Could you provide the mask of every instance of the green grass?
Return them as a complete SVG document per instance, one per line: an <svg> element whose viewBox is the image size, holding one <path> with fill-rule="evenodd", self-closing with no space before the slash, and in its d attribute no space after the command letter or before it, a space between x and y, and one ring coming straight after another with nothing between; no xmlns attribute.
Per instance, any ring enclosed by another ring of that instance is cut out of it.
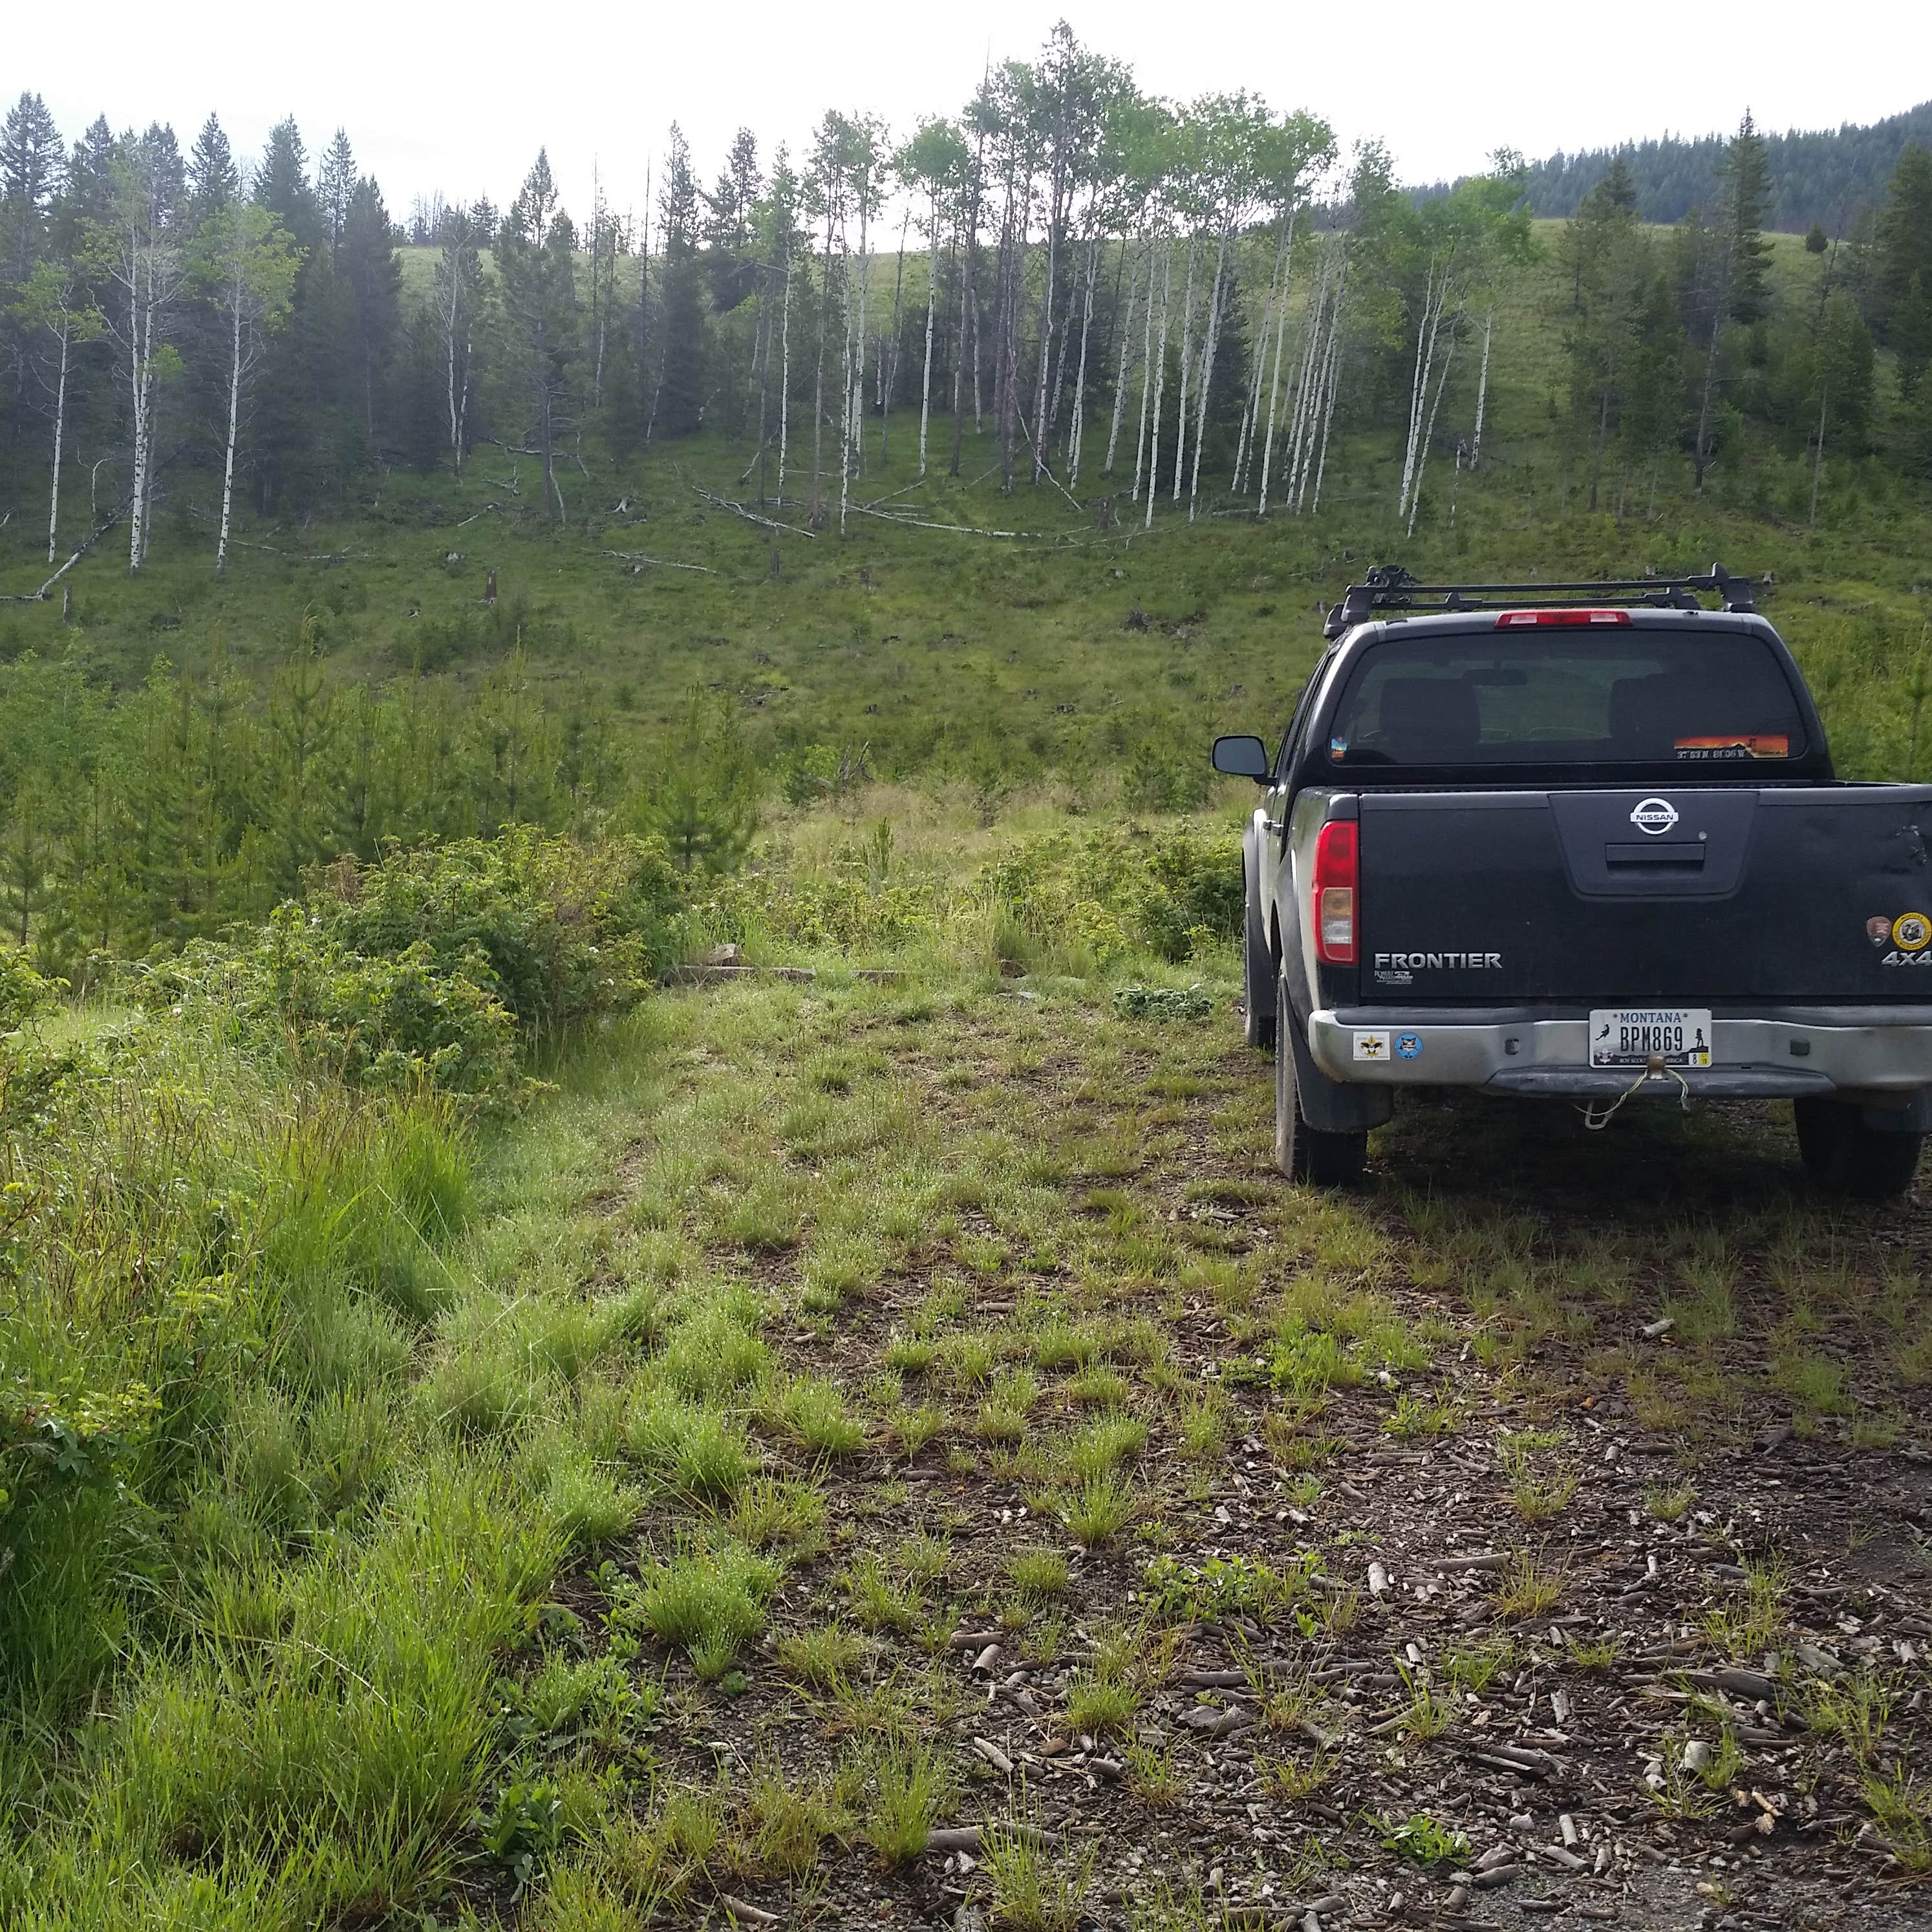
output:
<svg viewBox="0 0 1932 1932"><path fill-rule="evenodd" d="M1192 1626L1317 1658L1384 1650L1396 1633L1366 1594L1360 1458L1426 1460L1438 1435L1502 1415L1502 1473L1471 1506L1550 1524L1489 1586L1515 1638L1474 1630L1387 1702L1400 1722L1376 1747L1409 1766L1463 1692L1493 1702L1504 1672L1545 1667L1550 1613L1594 1604L1595 1566L1561 1567L1564 1522L1612 1491L1664 1523L1728 1510L1722 1453L1788 1408L1856 1445L1920 1438L1909 1251L1790 1192L1782 1124L1648 1116L1577 1148L1478 1109L1415 1112L1378 1136L1369 1192L1340 1200L1287 1190L1266 1174L1267 1068L1240 1056L1228 1016L1238 965L1225 936L1167 958L1145 940L1181 895L1224 885L1232 806L1119 835L1041 789L986 826L962 787L874 789L892 829L889 880L873 892L866 824L840 804L788 816L718 919L742 916L758 877L755 945L821 975L674 991L538 1061L551 1086L503 1118L340 1090L192 1016L144 1015L110 1060L9 1124L26 1200L0 1311L8 1366L52 1395L84 1467L53 1476L2 1449L0 1777L46 1912L77 1924L342 1923L448 1912L480 1844L532 1926L616 1927L656 1909L700 1916L724 1891L805 1918L855 1859L908 1864L970 1776L983 1688L953 1638L994 1634L1051 1724L1106 1739L1129 1801L1172 1822L1198 1774L1195 1737L1138 1736ZM1925 1775L1884 1679L1798 1677L1803 1752L1830 1754L1901 1862L1915 1857ZM1579 1384L1630 1406L1617 1425L1706 1474L1645 1490L1594 1464L1582 1501L1566 1467ZM1078 1841L1048 1850L996 1826L975 1898L1046 1923L1079 1904ZM1334 1775L1329 1759L1271 1756L1340 1714L1256 1662L1256 1777L1288 1805ZM1751 1668L1792 1652L1786 1574L1760 1557L1742 1586L1713 1588L1704 1642ZM1124 927L1096 955L1065 854L1101 836ZM1209 988L1214 1017L1186 1025L1120 1013L1111 993L1125 981ZM1696 1338L1636 1349L1628 1336L1653 1280L1708 1316ZM1304 1514L1252 1548L1211 1519L1240 1482L1247 1509ZM1002 978L994 880L1035 970ZM1712 1798L1702 1777L1663 1773L1666 1802L1696 1816ZM130 1022L80 1010L50 1030L88 1041ZM690 1770L712 1738L744 1738L727 1778ZM1580 1673L1618 1662L1610 1638L1555 1653ZM839 970L863 956L904 976L868 982ZM1738 1318L1727 1327L1710 1284L1722 1265ZM893 878L917 901L886 921Z"/></svg>

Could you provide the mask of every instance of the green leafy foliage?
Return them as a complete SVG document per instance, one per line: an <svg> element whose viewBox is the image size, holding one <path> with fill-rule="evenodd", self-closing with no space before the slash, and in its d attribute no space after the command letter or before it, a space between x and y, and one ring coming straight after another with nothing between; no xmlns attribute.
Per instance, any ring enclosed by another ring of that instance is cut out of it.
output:
<svg viewBox="0 0 1932 1932"><path fill-rule="evenodd" d="M403 1093L422 1087L499 1105L524 1091L518 1056L531 1040L561 1026L632 1004L671 951L679 929L676 881L660 842L623 838L588 847L524 829L494 842L472 841L389 855L367 869L346 860L326 873L308 905L280 908L264 928L226 944L199 940L144 971L138 984L151 1007L194 1006L248 1039L285 1043L298 1061L360 1088Z"/></svg>

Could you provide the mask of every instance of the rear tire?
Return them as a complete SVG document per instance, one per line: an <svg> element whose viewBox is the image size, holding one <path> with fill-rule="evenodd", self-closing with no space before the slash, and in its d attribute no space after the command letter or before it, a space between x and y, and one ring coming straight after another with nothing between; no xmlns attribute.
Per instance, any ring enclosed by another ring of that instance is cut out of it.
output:
<svg viewBox="0 0 1932 1932"><path fill-rule="evenodd" d="M1293 1018L1284 980L1277 978L1276 1004L1276 1166L1286 1178L1323 1187L1347 1187L1359 1184L1365 1167L1367 1132L1318 1131L1309 1125L1300 1108L1296 1074Z"/></svg>
<svg viewBox="0 0 1932 1932"><path fill-rule="evenodd" d="M1244 860L1244 1041L1248 1046L1267 1052L1276 1047L1277 1036L1276 988L1276 972L1260 913L1257 879L1250 875Z"/></svg>
<svg viewBox="0 0 1932 1932"><path fill-rule="evenodd" d="M1794 1101L1794 1119L1803 1166L1813 1183L1826 1190L1871 1200L1895 1199L1909 1192L1913 1184L1925 1138L1922 1134L1889 1131L1869 1127L1856 1106L1831 1100L1808 1100Z"/></svg>

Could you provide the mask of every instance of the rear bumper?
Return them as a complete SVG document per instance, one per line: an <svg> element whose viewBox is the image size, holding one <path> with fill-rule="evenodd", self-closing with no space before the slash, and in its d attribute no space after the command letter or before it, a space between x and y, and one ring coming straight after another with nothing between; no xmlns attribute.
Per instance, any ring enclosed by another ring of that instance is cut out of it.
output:
<svg viewBox="0 0 1932 1932"><path fill-rule="evenodd" d="M1522 1010L1407 1010L1378 1007L1318 1010L1310 1015L1307 1042L1316 1064L1336 1082L1393 1085L1477 1087L1520 1096L1610 1099L1625 1092L1635 1076L1630 1070L1592 1069L1588 1062L1588 1019L1583 1013L1545 1018ZM1712 1016L1712 1066L1684 1070L1683 1080L1694 1096L1716 1099L1845 1096L1868 1106L1904 1105L1932 1086L1932 1008L1790 1008L1747 1017ZM1645 1089L1672 1099L1682 1092L1676 1076L1664 1074L1645 1082ZM1387 1036L1373 1059L1358 1058L1358 1035Z"/></svg>

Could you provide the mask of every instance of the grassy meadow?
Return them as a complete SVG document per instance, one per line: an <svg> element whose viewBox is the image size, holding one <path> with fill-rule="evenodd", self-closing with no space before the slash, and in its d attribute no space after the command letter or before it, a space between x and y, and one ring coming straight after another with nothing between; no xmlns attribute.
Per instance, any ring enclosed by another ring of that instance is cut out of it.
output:
<svg viewBox="0 0 1932 1932"><path fill-rule="evenodd" d="M425 1091L372 1096L230 1024L212 1001L56 1012L29 1024L68 1070L10 1138L9 1361L37 1335L62 1449L9 1524L4 1787L14 1828L0 1877L9 1922L58 1927L472 1924L612 1928L679 1922L925 1923L967 1900L1004 1925L1204 1928L1282 1900L1447 1896L1472 1856L1549 1804L1582 1820L1592 1898L1670 1924L1728 1859L1732 1784L1767 1794L1744 1876L1889 1900L1930 1864L1922 1649L1909 1634L1932 1593L1914 1500L1932 1369L1924 1216L1809 1199L1782 1116L1654 1109L1597 1137L1560 1108L1425 1106L1378 1137L1366 1192L1350 1198L1287 1190L1269 1167L1270 1069L1240 1047L1225 891L1234 809L1115 829L1022 799L994 819L964 789L873 791L860 808L782 815L758 862L692 913L690 948L728 933L770 974L666 989L548 1054L520 1111L478 1118ZM1565 1699L1561 1780L1500 1784L1467 1756L1492 1736L1546 1752L1535 1701ZM1557 1862L1528 1868L1526 1897L1577 1894Z"/></svg>

